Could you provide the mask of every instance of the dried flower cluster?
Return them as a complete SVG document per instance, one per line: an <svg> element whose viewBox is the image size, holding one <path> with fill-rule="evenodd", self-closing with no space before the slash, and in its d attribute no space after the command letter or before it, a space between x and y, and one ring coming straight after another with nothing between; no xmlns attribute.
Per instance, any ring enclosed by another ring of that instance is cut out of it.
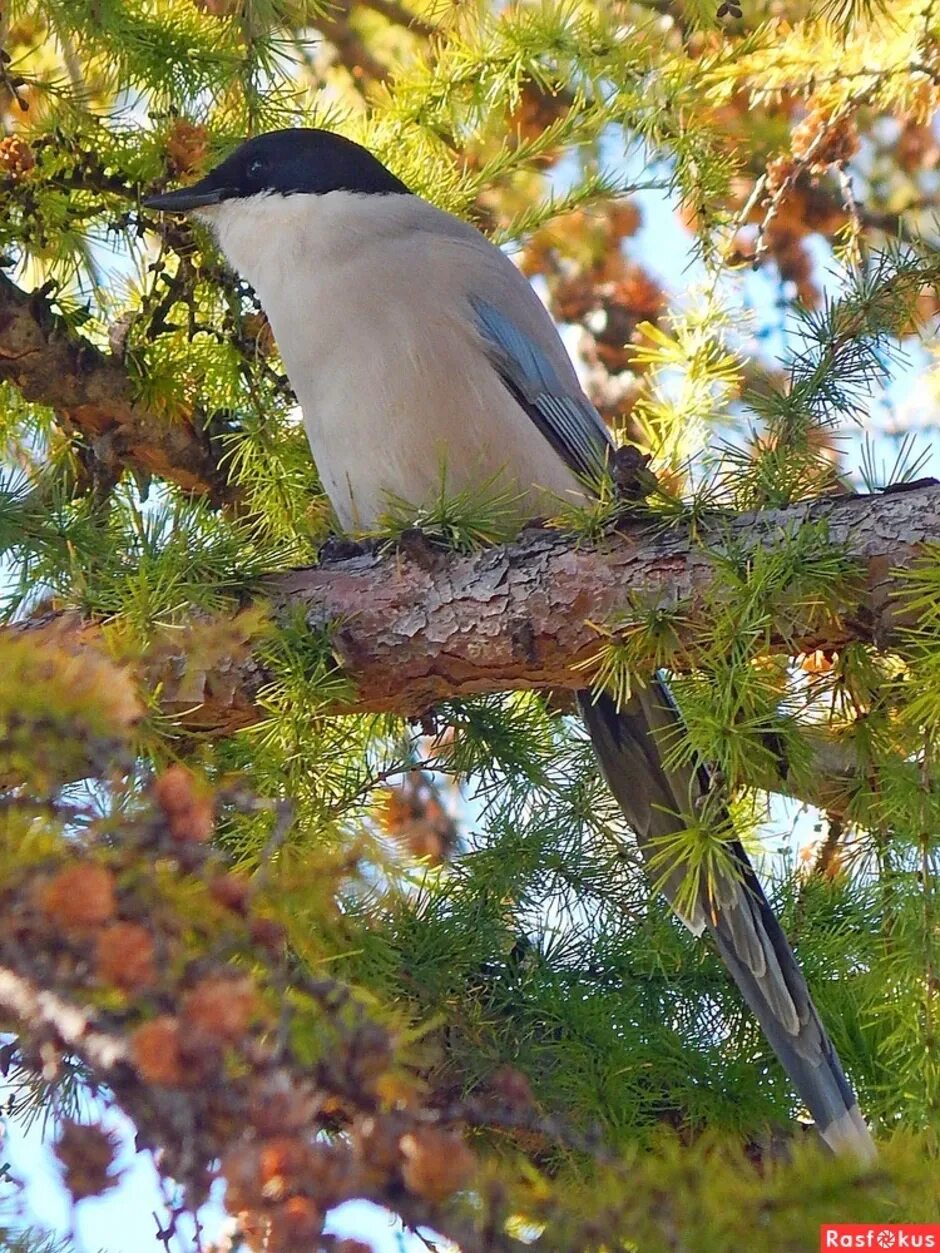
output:
<svg viewBox="0 0 940 1253"><path fill-rule="evenodd" d="M755 126L769 130L784 127L789 130L789 151L747 171L739 171L732 180L728 208L738 213L748 208L728 258L734 264L762 262L765 258L773 259L783 283L791 284L800 303L812 308L821 296L814 280L813 263L804 241L815 232L833 241L852 223L853 207L828 172L844 166L858 152L860 141L855 113L801 102L798 96L784 91L756 107L749 93L740 90L714 112L715 120L734 142L746 143ZM702 228L696 213L684 214L689 229ZM763 194L754 201L755 183L760 172L764 174Z"/></svg>
<svg viewBox="0 0 940 1253"><path fill-rule="evenodd" d="M62 1168L64 1184L76 1201L92 1196L97 1196L113 1187L119 1180L119 1176L112 1172L118 1145L116 1136L95 1123L82 1124L66 1118L61 1124L55 1147L55 1154Z"/></svg>
<svg viewBox="0 0 940 1253"><path fill-rule="evenodd" d="M851 159L859 149L859 134L855 119L846 112L832 117L827 110L812 108L791 132L791 152L796 160L805 164L811 173L823 173L829 165L840 165Z"/></svg>
<svg viewBox="0 0 940 1253"><path fill-rule="evenodd" d="M172 125L166 141L166 152L170 170L175 176L197 174L203 171L209 154L209 133L204 126L192 123L184 119L177 119Z"/></svg>

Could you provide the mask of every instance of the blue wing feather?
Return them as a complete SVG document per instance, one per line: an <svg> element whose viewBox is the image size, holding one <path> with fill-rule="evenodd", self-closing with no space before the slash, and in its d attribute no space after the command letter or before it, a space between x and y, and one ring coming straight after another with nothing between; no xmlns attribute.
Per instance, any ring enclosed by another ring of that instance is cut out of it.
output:
<svg viewBox="0 0 940 1253"><path fill-rule="evenodd" d="M603 470L612 447L610 438L598 413L582 393L574 391L560 379L552 363L539 346L502 311L483 299L471 298L479 329L487 345L490 357L507 387L573 472L580 478L594 481Z"/></svg>

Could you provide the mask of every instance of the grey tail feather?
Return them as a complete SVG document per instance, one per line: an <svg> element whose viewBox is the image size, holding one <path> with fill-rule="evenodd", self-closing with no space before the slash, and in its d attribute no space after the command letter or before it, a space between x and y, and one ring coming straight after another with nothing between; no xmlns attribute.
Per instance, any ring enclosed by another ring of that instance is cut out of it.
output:
<svg viewBox="0 0 940 1253"><path fill-rule="evenodd" d="M661 884L668 901L696 935L707 929L743 996L827 1144L835 1153L853 1155L865 1163L874 1159L876 1149L834 1047L820 1019L795 956L769 904L743 847L736 841L726 846L737 865L707 898L704 885L692 910L675 908L675 898L681 882L681 869L669 874ZM660 838L682 830L711 785L705 765L665 767L659 741L682 732L681 717L665 685L657 679L619 708L610 696L579 692L578 703L606 781L637 838L638 848L648 864Z"/></svg>

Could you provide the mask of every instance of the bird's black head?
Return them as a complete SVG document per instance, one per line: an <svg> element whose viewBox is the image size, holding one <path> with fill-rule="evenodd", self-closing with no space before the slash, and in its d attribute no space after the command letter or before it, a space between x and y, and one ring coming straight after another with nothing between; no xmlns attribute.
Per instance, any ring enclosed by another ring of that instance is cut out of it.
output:
<svg viewBox="0 0 940 1253"><path fill-rule="evenodd" d="M217 204L230 199L250 197L264 193L286 195L298 193L323 194L335 191L380 194L407 194L409 189L364 148L340 135L320 129L288 129L263 134L245 142L200 181L188 187L142 200L145 207L172 212L184 212Z"/></svg>

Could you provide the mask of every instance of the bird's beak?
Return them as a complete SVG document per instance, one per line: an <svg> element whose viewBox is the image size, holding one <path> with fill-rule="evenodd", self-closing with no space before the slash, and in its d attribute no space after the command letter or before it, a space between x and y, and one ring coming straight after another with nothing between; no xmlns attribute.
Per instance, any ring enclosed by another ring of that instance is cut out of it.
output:
<svg viewBox="0 0 940 1253"><path fill-rule="evenodd" d="M218 204L225 198L225 189L210 184L204 179L191 186L145 198L141 201L142 207L166 212L183 213Z"/></svg>

